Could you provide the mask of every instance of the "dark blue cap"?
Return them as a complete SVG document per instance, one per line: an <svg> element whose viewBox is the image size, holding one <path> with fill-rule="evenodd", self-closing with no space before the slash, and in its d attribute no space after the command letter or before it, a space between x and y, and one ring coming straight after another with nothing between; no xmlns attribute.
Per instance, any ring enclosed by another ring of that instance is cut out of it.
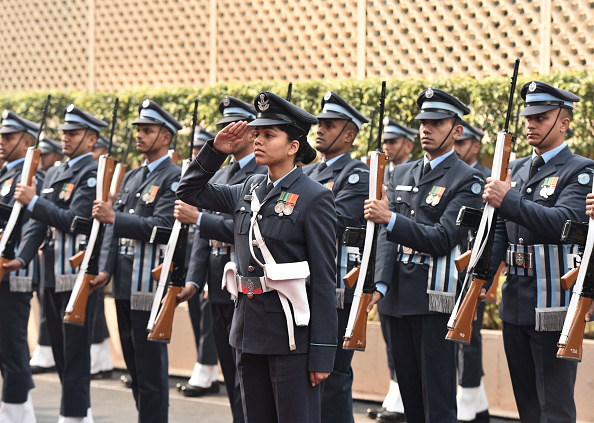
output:
<svg viewBox="0 0 594 423"><path fill-rule="evenodd" d="M62 149L61 142L56 141L47 137L43 134L41 134L39 143L38 147L41 153L44 154L52 152L56 152L57 153L62 154Z"/></svg>
<svg viewBox="0 0 594 423"><path fill-rule="evenodd" d="M208 140L213 139L214 139L216 135L212 133L205 130L204 128L197 126L193 141L193 147L202 147Z"/></svg>
<svg viewBox="0 0 594 423"><path fill-rule="evenodd" d="M92 115L83 111L74 104L70 104L64 111L64 123L56 129L64 131L83 129L89 129L93 130L99 134L103 128L108 126L108 124Z"/></svg>
<svg viewBox="0 0 594 423"><path fill-rule="evenodd" d="M523 85L520 92L521 96L525 101L525 108L519 115L526 116L544 113L553 109L562 108L573 110L573 103L581 101L578 96L570 92L550 85L540 81L532 81Z"/></svg>
<svg viewBox="0 0 594 423"><path fill-rule="evenodd" d="M407 127L400 124L395 120L389 117L385 117L383 123L382 140L395 139L399 138L404 137L414 143L416 135L420 132L416 129Z"/></svg>
<svg viewBox="0 0 594 423"><path fill-rule="evenodd" d="M219 111L224 117L215 124L218 125L224 125L235 122L242 121L252 122L256 117L256 110L254 106L248 103L231 96L225 96L219 103Z"/></svg>
<svg viewBox="0 0 594 423"><path fill-rule="evenodd" d="M318 119L336 119L352 121L358 128L360 130L363 124L370 121L337 94L329 90L324 96L321 103L322 110L320 114L315 117Z"/></svg>
<svg viewBox="0 0 594 423"><path fill-rule="evenodd" d="M5 134L21 132L26 132L36 137L39 130L39 125L35 123L23 118L14 112L9 110L5 110L2 114L2 126L0 129L0 134Z"/></svg>
<svg viewBox="0 0 594 423"><path fill-rule="evenodd" d="M429 88L421 93L417 100L417 104L421 109L419 114L414 118L418 120L435 120L444 119L458 116L461 120L465 114L469 114L470 110L465 104L455 97L442 90Z"/></svg>
<svg viewBox="0 0 594 423"><path fill-rule="evenodd" d="M463 130L463 134L455 141L462 141L467 139L471 139L479 141L484 137L484 131L471 125L465 121L462 122Z"/></svg>
<svg viewBox="0 0 594 423"><path fill-rule="evenodd" d="M108 138L103 136L99 136L93 148L104 148L108 149L109 147L109 140ZM112 142L112 147L117 148L121 145L120 144L116 142Z"/></svg>
<svg viewBox="0 0 594 423"><path fill-rule="evenodd" d="M142 124L155 125L164 125L171 133L175 135L177 131L182 129L183 127L172 115L163 109L156 103L152 100L146 99L139 107L139 119L131 123L134 125Z"/></svg>

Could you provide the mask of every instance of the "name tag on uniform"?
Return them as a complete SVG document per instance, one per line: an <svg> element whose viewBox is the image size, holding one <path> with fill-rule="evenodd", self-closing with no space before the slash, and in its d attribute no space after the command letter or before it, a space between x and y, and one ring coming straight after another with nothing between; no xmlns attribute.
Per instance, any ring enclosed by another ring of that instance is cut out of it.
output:
<svg viewBox="0 0 594 423"><path fill-rule="evenodd" d="M511 188L515 188L517 184L517 182L513 181L511 183Z"/></svg>
<svg viewBox="0 0 594 423"><path fill-rule="evenodd" d="M47 188L42 190L42 194L49 194L54 192L54 189L52 188Z"/></svg>
<svg viewBox="0 0 594 423"><path fill-rule="evenodd" d="M399 184L396 188L396 191L410 191L412 190L412 186L400 185Z"/></svg>

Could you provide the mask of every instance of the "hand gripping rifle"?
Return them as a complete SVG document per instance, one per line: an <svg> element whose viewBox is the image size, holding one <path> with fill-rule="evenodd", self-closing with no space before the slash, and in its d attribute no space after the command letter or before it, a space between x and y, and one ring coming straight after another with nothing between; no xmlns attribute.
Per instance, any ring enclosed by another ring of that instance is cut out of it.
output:
<svg viewBox="0 0 594 423"><path fill-rule="evenodd" d="M26 208L22 203L15 201L11 211L0 241L0 284L5 272L3 265L11 260L15 258L15 247L17 242L21 236L21 229ZM29 186L33 185L40 158L40 152L38 148L39 139L44 128L51 97L51 95L48 95L44 104L39 129L36 136L35 145L28 148L25 158L21 175L20 183Z"/></svg>
<svg viewBox="0 0 594 423"><path fill-rule="evenodd" d="M472 326L482 288L489 277L489 270L497 220L498 210L487 203L482 211L467 207L462 207L457 219L457 224L478 229L473 248L456 259L456 267L459 272L468 267L461 294L458 299L447 324L448 330L445 339L465 344L469 344L471 340ZM516 59L513 74L504 130L498 132L495 150L492 175L498 175L499 179L503 181L507 178L510 156L515 141L512 133L508 130L513 110L513 98L515 90L520 59ZM462 302L463 294L471 277L471 281L468 290Z"/></svg>
<svg viewBox="0 0 594 423"><path fill-rule="evenodd" d="M375 289L374 277L375 271L375 259L379 225L368 220L365 228L346 228L343 240L344 245L362 247L362 259L355 288L353 300L344 336L343 349L356 350L365 350L366 344L367 308ZM370 160L369 198L381 199L386 158L385 154L381 149L386 89L386 82L383 80L380 98L380 114L377 144L377 150L371 153Z"/></svg>
<svg viewBox="0 0 594 423"><path fill-rule="evenodd" d="M64 322L77 325L84 325L86 317L86 310L91 287L90 283L97 275L99 271L99 258L106 225L94 219L76 216L71 224L71 232L88 235L88 241L86 249L78 253L70 259L70 264L74 268L80 264L80 268L68 303L65 310ZM119 105L119 99L116 97L113 111L111 131L109 141L108 154L100 156L98 166L96 192L96 200L106 202L109 198L118 194L112 190L119 189L118 179L114 177L115 162L111 152ZM79 262L82 254L82 263Z"/></svg>
<svg viewBox="0 0 594 423"><path fill-rule="evenodd" d="M594 280L592 272L594 271L592 250L594 245L594 219L590 218L588 223L570 221L566 221L561 236L563 242L577 244L582 252L581 265L571 270L561 278L562 287L568 291L575 282L572 295L558 344L557 358L578 361L582 361L582 348L585 326L585 315L593 302L594 294Z"/></svg>
<svg viewBox="0 0 594 423"><path fill-rule="evenodd" d="M185 264L189 224L183 224L176 219L173 228L155 227L151 237L151 243L161 244L166 242L165 256L162 264L153 270L153 276L159 280L147 326L148 340L169 343L171 338L174 314L177 301L177 296L185 286L186 269ZM196 98L194 104L194 110L192 116L192 127L190 135L190 146L192 146L197 124L197 117L198 99ZM187 158L182 164L182 178L192 159ZM165 297L163 295L171 271L171 279Z"/></svg>

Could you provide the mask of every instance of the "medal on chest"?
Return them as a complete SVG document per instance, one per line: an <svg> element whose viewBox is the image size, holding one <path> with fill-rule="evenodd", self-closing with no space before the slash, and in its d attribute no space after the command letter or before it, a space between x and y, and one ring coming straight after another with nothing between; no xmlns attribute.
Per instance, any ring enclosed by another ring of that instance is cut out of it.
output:
<svg viewBox="0 0 594 423"><path fill-rule="evenodd" d="M294 209L297 200L299 195L286 192L281 192L281 193L274 208L275 213L276 213L280 216L287 215L291 215Z"/></svg>
<svg viewBox="0 0 594 423"><path fill-rule="evenodd" d="M547 198L552 195L553 195L555 190L558 179L558 177L548 177L544 179L544 180L541 187L540 194L543 198Z"/></svg>
<svg viewBox="0 0 594 423"><path fill-rule="evenodd" d="M439 203L443 194L445 191L445 187L433 186L427 198L426 197L426 202L428 205L437 206Z"/></svg>
<svg viewBox="0 0 594 423"><path fill-rule="evenodd" d="M10 190L12 185L13 179L9 179L5 181L4 181L1 188L0 189L0 195L5 196L9 194Z"/></svg>
<svg viewBox="0 0 594 423"><path fill-rule="evenodd" d="M62 188L59 194L59 199L63 200L64 201L68 201L71 197L74 186L74 184L69 183L65 183Z"/></svg>
<svg viewBox="0 0 594 423"><path fill-rule="evenodd" d="M144 202L148 204L149 204L155 201L156 196L159 189L159 186L154 185L150 185L145 188L141 197Z"/></svg>
<svg viewBox="0 0 594 423"><path fill-rule="evenodd" d="M334 185L334 181L329 182L325 183L322 185L330 190L332 190Z"/></svg>

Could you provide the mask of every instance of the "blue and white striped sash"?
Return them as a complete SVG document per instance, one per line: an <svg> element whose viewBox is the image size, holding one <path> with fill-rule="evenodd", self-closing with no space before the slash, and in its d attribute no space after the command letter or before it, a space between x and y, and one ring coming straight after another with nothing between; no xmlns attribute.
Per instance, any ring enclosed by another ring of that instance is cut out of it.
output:
<svg viewBox="0 0 594 423"><path fill-rule="evenodd" d="M56 285L55 292L62 292L71 291L74 286L78 272L79 266L74 269L70 266L69 259L79 252L79 247L85 243L85 236L81 234L74 235L69 233L65 233L55 228L52 228L54 241L55 257L54 268Z"/></svg>
<svg viewBox="0 0 594 423"><path fill-rule="evenodd" d="M151 271L161 263L166 245L148 243L137 240L132 240L134 255L133 265L131 301L131 308L135 310L150 311L158 282L152 276ZM162 269L162 271L168 271L168 269Z"/></svg>

